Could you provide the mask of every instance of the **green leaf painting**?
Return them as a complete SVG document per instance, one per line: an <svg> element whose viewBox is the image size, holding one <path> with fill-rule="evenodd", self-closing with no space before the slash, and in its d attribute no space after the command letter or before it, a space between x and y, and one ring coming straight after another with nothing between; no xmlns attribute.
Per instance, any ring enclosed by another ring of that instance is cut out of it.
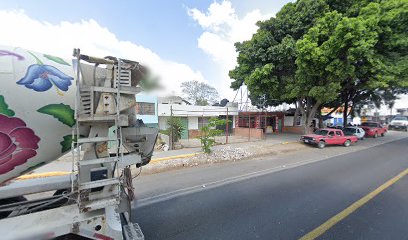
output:
<svg viewBox="0 0 408 240"><path fill-rule="evenodd" d="M43 107L37 110L38 112L50 115L56 118L61 122L66 125L71 127L75 125L74 112L74 111L69 105L61 104L63 103L59 104L50 104Z"/></svg>
<svg viewBox="0 0 408 240"><path fill-rule="evenodd" d="M15 114L15 112L8 108L8 106L5 101L4 96L0 95L0 114L3 114L10 117L10 116L14 116Z"/></svg>
<svg viewBox="0 0 408 240"><path fill-rule="evenodd" d="M70 64L65 61L61 58L55 56L44 54L43 56L48 59L57 63L64 65L70 66Z"/></svg>
<svg viewBox="0 0 408 240"><path fill-rule="evenodd" d="M67 135L63 137L63 141L60 142L60 144L62 147L61 152L64 153L70 150L71 150L71 146L72 142L77 140L77 136L75 134L73 139L72 136L72 135Z"/></svg>

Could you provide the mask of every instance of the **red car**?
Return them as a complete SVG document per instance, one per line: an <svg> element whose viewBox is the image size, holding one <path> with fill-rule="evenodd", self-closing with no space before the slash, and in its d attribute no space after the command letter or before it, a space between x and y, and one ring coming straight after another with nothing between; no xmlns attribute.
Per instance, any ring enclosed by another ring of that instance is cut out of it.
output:
<svg viewBox="0 0 408 240"><path fill-rule="evenodd" d="M317 145L318 148L323 148L327 145L343 145L347 147L354 143L358 141L358 137L356 136L345 136L342 130L336 129L319 129L314 132L314 134L303 135L300 140L304 142L305 143L310 144Z"/></svg>
<svg viewBox="0 0 408 240"><path fill-rule="evenodd" d="M363 128L367 137L372 137L377 138L378 136L382 136L382 137L387 133L387 129L379 123L377 122L363 122L360 127Z"/></svg>

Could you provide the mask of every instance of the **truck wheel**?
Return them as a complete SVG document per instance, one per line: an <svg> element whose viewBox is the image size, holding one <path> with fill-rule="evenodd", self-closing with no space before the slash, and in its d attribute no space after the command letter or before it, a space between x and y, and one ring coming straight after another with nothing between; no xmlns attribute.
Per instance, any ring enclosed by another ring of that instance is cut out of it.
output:
<svg viewBox="0 0 408 240"><path fill-rule="evenodd" d="M323 149L325 147L326 143L323 141L319 141L318 146L319 149Z"/></svg>
<svg viewBox="0 0 408 240"><path fill-rule="evenodd" d="M378 137L378 134L377 131L373 137L376 138Z"/></svg>
<svg viewBox="0 0 408 240"><path fill-rule="evenodd" d="M349 147L351 145L351 141L350 140L346 140L344 143L344 144L345 147Z"/></svg>

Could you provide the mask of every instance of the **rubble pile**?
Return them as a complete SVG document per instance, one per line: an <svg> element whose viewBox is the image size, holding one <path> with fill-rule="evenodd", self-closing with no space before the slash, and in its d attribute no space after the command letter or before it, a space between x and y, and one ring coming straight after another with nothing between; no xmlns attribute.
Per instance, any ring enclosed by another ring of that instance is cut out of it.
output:
<svg viewBox="0 0 408 240"><path fill-rule="evenodd" d="M200 161L205 160L210 163L214 162L223 161L234 161L243 159L252 155L251 153L247 151L242 148L232 148L229 146L219 149L214 150L211 154L206 154L198 155L192 158L193 161Z"/></svg>

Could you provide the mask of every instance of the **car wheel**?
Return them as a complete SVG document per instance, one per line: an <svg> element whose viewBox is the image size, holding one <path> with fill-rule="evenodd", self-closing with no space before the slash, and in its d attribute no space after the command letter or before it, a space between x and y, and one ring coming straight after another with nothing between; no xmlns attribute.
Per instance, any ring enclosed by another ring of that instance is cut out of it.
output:
<svg viewBox="0 0 408 240"><path fill-rule="evenodd" d="M406 132L408 132L408 126L406 126L405 129Z"/></svg>
<svg viewBox="0 0 408 240"><path fill-rule="evenodd" d="M382 135L380 136L384 137L385 136L385 132L380 134Z"/></svg>
<svg viewBox="0 0 408 240"><path fill-rule="evenodd" d="M326 143L323 141L319 141L318 146L318 148L323 149L325 147Z"/></svg>
<svg viewBox="0 0 408 240"><path fill-rule="evenodd" d="M376 138L378 137L378 134L377 131L373 137Z"/></svg>
<svg viewBox="0 0 408 240"><path fill-rule="evenodd" d="M349 147L351 145L351 141L350 140L346 140L344 143L344 144L345 147Z"/></svg>

